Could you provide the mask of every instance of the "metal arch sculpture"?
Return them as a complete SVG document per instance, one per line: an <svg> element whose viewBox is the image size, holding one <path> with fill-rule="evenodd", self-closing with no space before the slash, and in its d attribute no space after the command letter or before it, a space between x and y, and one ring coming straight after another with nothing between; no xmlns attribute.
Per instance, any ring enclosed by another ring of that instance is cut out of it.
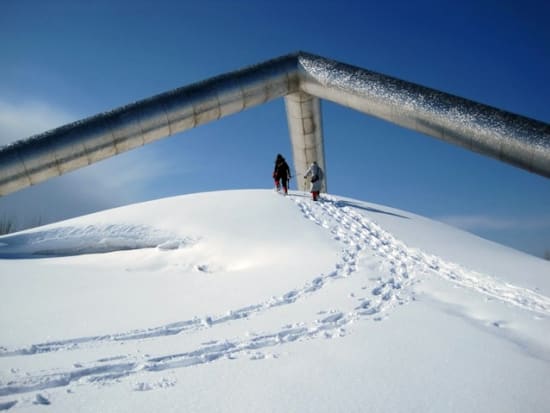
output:
<svg viewBox="0 0 550 413"><path fill-rule="evenodd" d="M0 149L0 196L16 191L129 150L280 97L284 97L289 127L295 171L303 172L312 161L317 161L326 172L321 119L320 99L325 99L503 161L550 178L550 125L429 88L304 52L298 52L151 97L14 143ZM299 189L304 189L304 183L299 180Z"/></svg>

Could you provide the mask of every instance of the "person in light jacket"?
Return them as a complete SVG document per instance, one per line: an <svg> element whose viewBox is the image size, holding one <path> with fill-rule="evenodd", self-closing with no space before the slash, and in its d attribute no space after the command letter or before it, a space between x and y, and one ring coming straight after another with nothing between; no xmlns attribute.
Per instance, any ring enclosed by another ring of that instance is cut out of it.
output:
<svg viewBox="0 0 550 413"><path fill-rule="evenodd" d="M319 194L322 188L323 172L315 160L305 173L304 176L306 178L310 177L310 191L312 195L313 200L316 201L319 199Z"/></svg>

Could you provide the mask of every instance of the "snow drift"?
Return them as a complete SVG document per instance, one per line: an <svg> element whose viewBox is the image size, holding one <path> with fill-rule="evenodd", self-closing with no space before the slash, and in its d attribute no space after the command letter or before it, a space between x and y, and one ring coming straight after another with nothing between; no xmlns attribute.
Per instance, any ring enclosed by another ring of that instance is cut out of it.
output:
<svg viewBox="0 0 550 413"><path fill-rule="evenodd" d="M545 411L550 402L550 263L413 214L378 205L326 195L321 202L313 203L307 194L296 192L285 198L265 189L195 194L127 206L1 237L0 248L0 411L42 411L47 404L57 411L272 411Z"/></svg>

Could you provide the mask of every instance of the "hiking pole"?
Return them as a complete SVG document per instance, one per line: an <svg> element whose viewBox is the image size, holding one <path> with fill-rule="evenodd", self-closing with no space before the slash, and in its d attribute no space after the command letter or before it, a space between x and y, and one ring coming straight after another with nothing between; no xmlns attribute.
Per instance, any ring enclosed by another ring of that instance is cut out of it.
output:
<svg viewBox="0 0 550 413"><path fill-rule="evenodd" d="M290 181L291 177L290 175L287 179L286 185L287 189L287 192L290 188Z"/></svg>

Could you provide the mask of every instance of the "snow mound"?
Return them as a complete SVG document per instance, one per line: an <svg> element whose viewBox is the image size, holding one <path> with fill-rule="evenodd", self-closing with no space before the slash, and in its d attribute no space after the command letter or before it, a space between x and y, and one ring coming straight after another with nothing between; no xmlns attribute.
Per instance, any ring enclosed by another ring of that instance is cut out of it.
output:
<svg viewBox="0 0 550 413"><path fill-rule="evenodd" d="M0 238L0 289L7 292L0 302L0 410L33 411L50 404L57 411L215 411L222 405L225 411L448 411L545 411L550 399L547 390L550 373L550 263L409 213L374 204L327 195L318 203L298 191L284 197L270 191L253 190L206 193L165 199L111 210Z"/></svg>

